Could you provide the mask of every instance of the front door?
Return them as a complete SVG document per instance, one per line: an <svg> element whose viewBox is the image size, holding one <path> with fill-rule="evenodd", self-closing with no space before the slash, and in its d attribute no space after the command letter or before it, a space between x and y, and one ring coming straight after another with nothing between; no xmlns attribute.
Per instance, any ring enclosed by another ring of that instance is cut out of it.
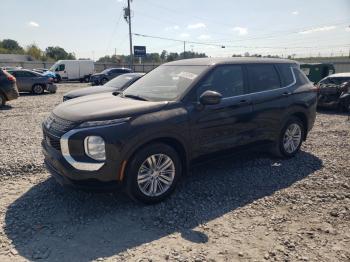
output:
<svg viewBox="0 0 350 262"><path fill-rule="evenodd" d="M188 107L191 126L191 134L194 147L194 154L199 155L222 150L244 144L249 143L250 139L250 134L255 127L251 121L252 111L251 99L247 91L246 76L244 68L240 65L224 65L215 68L201 81L196 89L196 95L197 101L202 93L208 90L219 92L223 96L222 100L219 104L206 106L195 105Z"/></svg>

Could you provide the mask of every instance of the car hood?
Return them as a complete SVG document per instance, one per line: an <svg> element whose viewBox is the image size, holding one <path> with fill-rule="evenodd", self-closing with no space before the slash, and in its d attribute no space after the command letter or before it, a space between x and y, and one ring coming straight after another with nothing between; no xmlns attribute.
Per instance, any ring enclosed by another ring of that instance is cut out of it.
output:
<svg viewBox="0 0 350 262"><path fill-rule="evenodd" d="M163 108L169 102L160 102L142 101L129 98L123 98L112 93L103 93L101 94L89 95L66 101L54 108L53 113L57 116L63 119L76 122L91 121L122 118L125 117L130 117L141 114L157 111Z"/></svg>
<svg viewBox="0 0 350 262"><path fill-rule="evenodd" d="M65 94L64 97L70 98L70 99L88 95L103 93L110 92L118 91L118 88L109 87L105 86L96 86L94 87L83 88L76 90L72 91Z"/></svg>

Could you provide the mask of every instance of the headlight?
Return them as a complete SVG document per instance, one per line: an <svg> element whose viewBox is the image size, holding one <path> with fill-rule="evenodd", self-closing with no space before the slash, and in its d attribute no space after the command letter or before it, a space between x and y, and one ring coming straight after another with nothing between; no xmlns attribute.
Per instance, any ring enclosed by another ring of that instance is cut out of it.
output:
<svg viewBox="0 0 350 262"><path fill-rule="evenodd" d="M110 120L94 121L83 122L83 123L79 125L79 128L84 128L98 126L112 125L116 124L120 124L126 122L131 118L129 117L125 118L115 119Z"/></svg>
<svg viewBox="0 0 350 262"><path fill-rule="evenodd" d="M102 161L106 160L105 147L105 143L102 137L98 136L87 136L84 141L84 148L86 155L97 161Z"/></svg>

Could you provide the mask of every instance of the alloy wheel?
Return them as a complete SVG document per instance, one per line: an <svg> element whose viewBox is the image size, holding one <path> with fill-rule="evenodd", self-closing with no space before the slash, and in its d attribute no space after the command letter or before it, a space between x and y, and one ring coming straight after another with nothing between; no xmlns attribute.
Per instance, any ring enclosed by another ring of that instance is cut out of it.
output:
<svg viewBox="0 0 350 262"><path fill-rule="evenodd" d="M301 128L298 124L294 123L290 124L292 125L289 125L285 132L283 139L283 145L284 149L287 153L292 154L299 148L302 138L302 133Z"/></svg>
<svg viewBox="0 0 350 262"><path fill-rule="evenodd" d="M175 176L175 166L173 160L168 156L164 154L155 154L150 156L144 161L139 169L137 177L137 181L139 189L144 195L153 197L162 195L170 188L173 183Z"/></svg>

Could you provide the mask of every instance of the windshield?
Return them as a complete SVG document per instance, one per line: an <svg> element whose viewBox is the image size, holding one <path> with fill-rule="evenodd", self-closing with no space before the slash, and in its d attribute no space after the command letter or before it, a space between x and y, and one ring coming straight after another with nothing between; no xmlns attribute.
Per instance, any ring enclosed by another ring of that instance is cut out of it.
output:
<svg viewBox="0 0 350 262"><path fill-rule="evenodd" d="M117 89L121 89L122 88L126 85L132 81L136 78L135 76L121 75L114 78L105 84L103 85L105 86L112 87Z"/></svg>
<svg viewBox="0 0 350 262"><path fill-rule="evenodd" d="M113 69L108 68L108 69L103 70L100 74L106 74L112 70Z"/></svg>
<svg viewBox="0 0 350 262"><path fill-rule="evenodd" d="M178 66L164 65L158 67L144 76L129 87L125 90L123 95L128 96L137 96L152 101L171 101L175 100L181 96L184 92L203 71L209 67L207 66Z"/></svg>

